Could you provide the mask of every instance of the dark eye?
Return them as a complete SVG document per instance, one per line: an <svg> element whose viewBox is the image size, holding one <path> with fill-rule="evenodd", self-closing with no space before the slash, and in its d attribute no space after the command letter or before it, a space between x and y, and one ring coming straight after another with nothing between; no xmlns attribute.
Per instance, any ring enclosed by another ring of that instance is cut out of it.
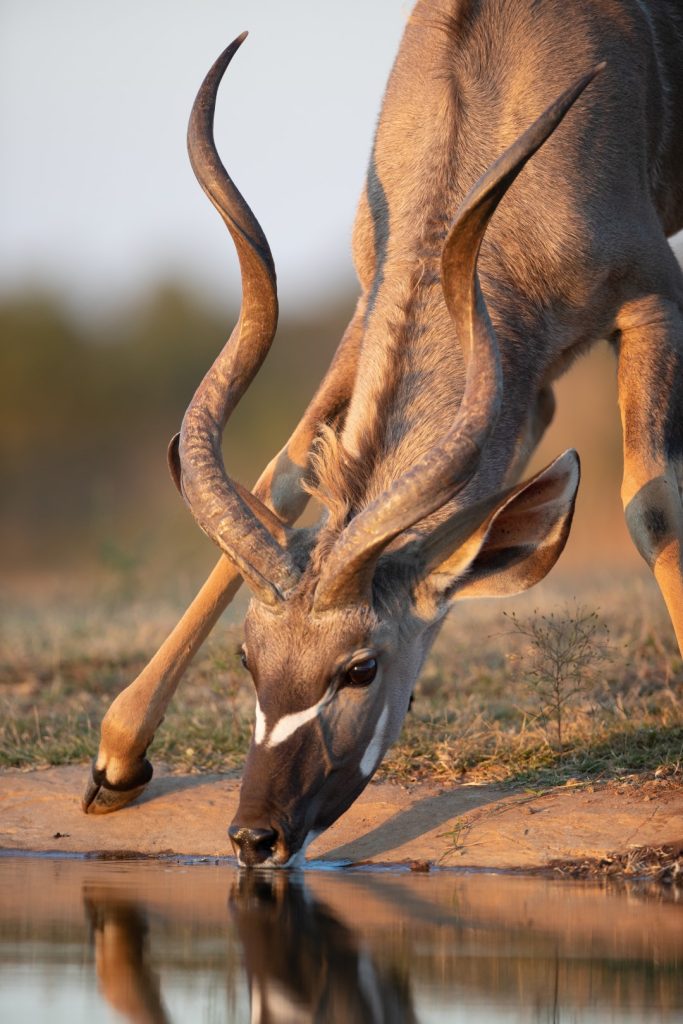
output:
<svg viewBox="0 0 683 1024"><path fill-rule="evenodd" d="M239 657L242 665L248 672L249 668L246 652L242 647L239 652Z"/></svg>
<svg viewBox="0 0 683 1024"><path fill-rule="evenodd" d="M358 686L363 686L368 685L374 680L378 668L378 664L376 658L367 658L351 666L346 673L346 680L349 685Z"/></svg>

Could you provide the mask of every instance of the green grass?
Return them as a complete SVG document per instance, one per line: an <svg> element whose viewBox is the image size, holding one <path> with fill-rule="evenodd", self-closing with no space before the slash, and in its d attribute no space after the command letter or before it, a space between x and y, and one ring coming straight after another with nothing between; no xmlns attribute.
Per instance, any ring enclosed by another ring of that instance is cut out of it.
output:
<svg viewBox="0 0 683 1024"><path fill-rule="evenodd" d="M583 588L580 606L597 612L609 631L609 653L583 667L580 684L565 706L561 749L532 677L528 639L512 629L500 603L486 602L456 610L441 634L423 672L401 737L386 757L378 777L405 782L512 782L539 789L566 783L612 780L627 782L653 777L683 779L683 666L655 588L639 581ZM178 616L180 603L105 601L68 594L17 595L0 610L0 767L27 768L84 761L96 753L99 723L112 698L133 679ZM235 625L219 627L199 654L180 687L149 754L153 761L184 772L240 770L251 735L254 698L251 683L235 654L242 632ZM536 609L572 620L577 606L564 592L548 586L507 605L521 622L534 623Z"/></svg>

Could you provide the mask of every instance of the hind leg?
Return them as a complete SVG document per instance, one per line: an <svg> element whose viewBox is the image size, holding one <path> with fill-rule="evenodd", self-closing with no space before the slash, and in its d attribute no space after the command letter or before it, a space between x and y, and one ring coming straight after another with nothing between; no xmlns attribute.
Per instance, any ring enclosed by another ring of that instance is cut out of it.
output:
<svg viewBox="0 0 683 1024"><path fill-rule="evenodd" d="M630 303L621 310L618 319L618 392L623 431L624 463L622 498L628 529L637 548L652 570L668 609L680 648L683 653L683 508L681 497L683 486L683 318L679 301L651 295Z"/></svg>

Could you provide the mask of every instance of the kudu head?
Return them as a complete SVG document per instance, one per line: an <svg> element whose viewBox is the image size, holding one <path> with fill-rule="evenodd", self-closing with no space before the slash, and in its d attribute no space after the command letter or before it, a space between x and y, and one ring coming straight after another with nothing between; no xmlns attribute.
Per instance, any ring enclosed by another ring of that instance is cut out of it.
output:
<svg viewBox="0 0 683 1024"><path fill-rule="evenodd" d="M205 79L193 108L188 135L190 156L196 175L230 231L239 256L243 286L242 310L233 334L197 390L171 448L171 469L198 524L235 564L254 595L245 622L244 660L256 687L256 723L243 777L241 800L230 834L244 865L290 866L312 838L333 823L362 791L400 730L421 665L449 605L458 598L517 593L541 579L556 561L568 536L579 475L577 455L570 451L529 482L478 501L449 505L476 473L502 403L500 357L477 278L476 263L485 228L509 186L594 76L595 70L566 92L496 162L463 201L442 252L442 290L467 367L465 391L453 427L380 497L352 513L338 530L323 522L318 529L294 530L226 474L221 453L222 432L229 416L259 368L273 340L277 319L275 273L268 244L256 219L221 164L213 142L213 116L217 87L244 35L224 51Z"/></svg>

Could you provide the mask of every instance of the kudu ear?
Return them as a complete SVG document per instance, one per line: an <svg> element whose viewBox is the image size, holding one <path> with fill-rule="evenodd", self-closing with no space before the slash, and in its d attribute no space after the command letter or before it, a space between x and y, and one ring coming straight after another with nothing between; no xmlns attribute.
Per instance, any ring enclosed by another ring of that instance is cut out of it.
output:
<svg viewBox="0 0 683 1024"><path fill-rule="evenodd" d="M534 477L498 498L477 525L473 524L471 511L456 514L449 523L442 525L430 542L428 557L429 573L420 589L431 602L440 605L463 598L503 597L524 591L543 579L556 562L565 545L570 529L580 476L579 460L576 451L568 450Z"/></svg>

